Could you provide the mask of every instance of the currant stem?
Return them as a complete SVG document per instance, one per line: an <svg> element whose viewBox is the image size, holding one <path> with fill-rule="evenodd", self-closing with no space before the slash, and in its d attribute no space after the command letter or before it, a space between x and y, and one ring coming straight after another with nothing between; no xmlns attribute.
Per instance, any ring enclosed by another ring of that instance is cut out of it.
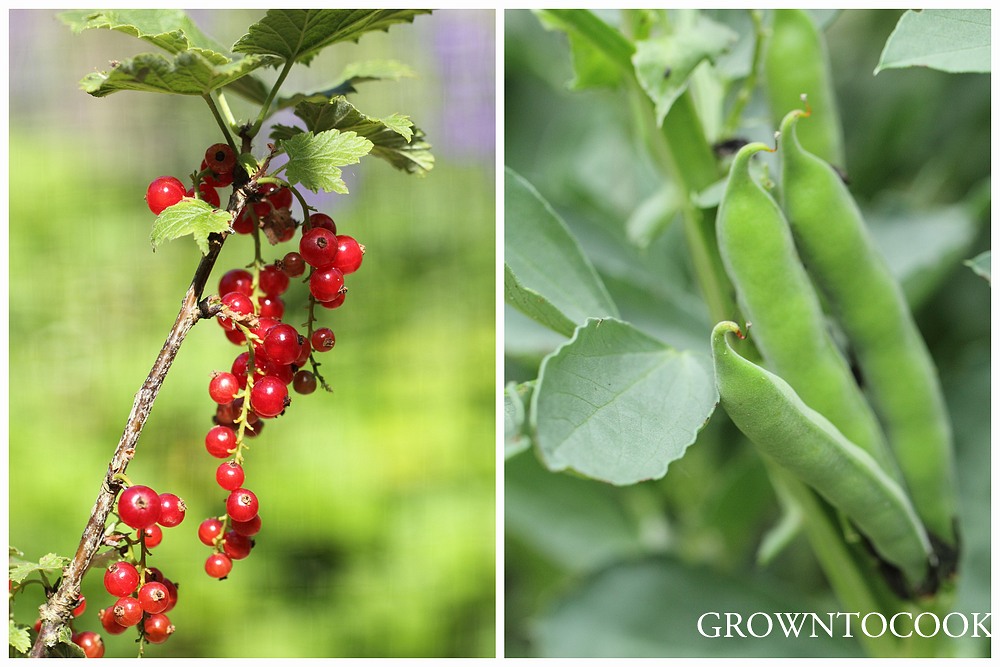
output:
<svg viewBox="0 0 1000 667"><path fill-rule="evenodd" d="M240 154L233 138L225 121L222 117L210 93L203 96L222 132L228 144L235 154Z"/></svg>
<svg viewBox="0 0 1000 667"><path fill-rule="evenodd" d="M75 555L65 569L58 590L38 609L42 624L28 657L43 657L57 644L59 632L70 620L73 606L79 595L81 581L103 542L106 523L122 485L120 475L124 475L129 463L135 455L137 443L159 391L181 345L193 326L203 317L200 300L206 284L228 234L209 236L209 251L200 260L174 323L146 379L136 395L122 434L111 460ZM244 209L249 191L256 185L252 180L236 183L227 208L236 217ZM248 138L244 142L244 152L250 152L250 142ZM261 171L266 169L266 159Z"/></svg>
<svg viewBox="0 0 1000 667"><path fill-rule="evenodd" d="M294 60L287 60L284 65L283 68L270 91L261 108L258 116L249 132L250 138L255 137L260 130L264 120L267 116L270 107L276 95L278 90L284 81L295 62Z"/></svg>

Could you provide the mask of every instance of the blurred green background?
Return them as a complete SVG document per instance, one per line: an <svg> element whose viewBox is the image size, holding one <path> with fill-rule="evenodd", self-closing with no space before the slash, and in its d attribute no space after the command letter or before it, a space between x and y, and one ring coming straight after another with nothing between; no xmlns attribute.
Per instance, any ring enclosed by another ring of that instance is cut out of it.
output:
<svg viewBox="0 0 1000 667"><path fill-rule="evenodd" d="M723 641L706 650L673 616L692 608L729 610L750 584L791 600L808 599L809 609L837 608L814 556L801 534L768 565L757 562L759 545L781 516L758 457L719 410L683 458L671 464L667 477L623 488L545 469L533 450L513 456L505 465L505 650L507 656L646 655L707 655L685 651L727 651ZM961 262L990 248L989 207L991 100L988 74L951 74L920 67L872 73L902 10L846 10L815 13L828 22L826 36L845 136L850 187L899 273L939 370L954 429L962 524L961 575L953 609L966 612L990 610L990 285ZM681 224L677 221L645 247L629 234L638 209L664 180L651 163L623 91L606 89L569 90L574 73L566 34L545 29L531 11L504 12L504 162L527 179L555 209L582 246L627 322L683 350L707 348L711 323L694 280ZM504 319L505 383L534 380L543 357L567 340L507 306ZM759 91L744 113L740 136L773 143L773 130ZM746 10L703 10L714 18L749 34L750 18ZM989 645L972 640L958 649L964 656L988 653ZM619 10L596 12L616 26ZM750 39L736 47L738 57L750 55ZM814 644L811 649L821 655L830 648Z"/></svg>
<svg viewBox="0 0 1000 667"><path fill-rule="evenodd" d="M180 585L180 604L169 614L177 634L146 655L170 657L489 656L495 653L495 12L441 11L324 51L309 67L295 67L281 92L322 89L351 61L392 58L412 66L417 78L363 84L351 101L367 115L408 114L427 134L437 161L427 178L411 177L372 157L344 170L351 194L307 198L368 247L363 268L349 278L350 296L343 309L320 312L321 322L335 329L338 346L322 361L334 394L295 395L288 414L270 422L247 456L247 485L260 497L263 526L253 553L222 583L208 578L201 569L209 551L195 536L201 519L220 513L224 494L213 482L216 464L202 446L214 409L206 390L211 371L229 367L238 350L212 321L194 327L164 384L128 472L133 481L182 496L189 507L185 523L167 531L151 562ZM202 100L127 91L97 100L77 89L79 79L117 59L157 49L123 34L96 30L74 36L50 11L12 11L10 15L10 312L9 539L30 558L74 552L132 402L174 319L200 254L188 238L150 250L151 214L142 199L148 182L162 174L188 175L220 134ZM233 44L264 12L200 10L191 13L202 29L224 44ZM253 260L250 238L229 239L208 287L213 292L222 273ZM89 610L75 628L101 630L95 612L111 602L96 571L83 582ZM31 625L42 599L30 588L16 606L17 620ZM135 656L134 633L106 638L107 656ZM265 260L279 257L292 247L265 248ZM231 99L237 118L251 110ZM304 303L288 295L288 312Z"/></svg>

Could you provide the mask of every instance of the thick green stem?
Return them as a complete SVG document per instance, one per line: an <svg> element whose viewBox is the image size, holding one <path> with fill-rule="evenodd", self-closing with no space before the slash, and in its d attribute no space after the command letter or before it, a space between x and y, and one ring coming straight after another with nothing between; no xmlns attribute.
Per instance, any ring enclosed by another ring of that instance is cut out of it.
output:
<svg viewBox="0 0 1000 667"><path fill-rule="evenodd" d="M736 133L742 118L742 113L749 102L756 87L757 81L763 58L763 48L765 40L765 34L761 10L749 10L754 27L754 48L751 69L737 94L723 129L723 136L727 137Z"/></svg>

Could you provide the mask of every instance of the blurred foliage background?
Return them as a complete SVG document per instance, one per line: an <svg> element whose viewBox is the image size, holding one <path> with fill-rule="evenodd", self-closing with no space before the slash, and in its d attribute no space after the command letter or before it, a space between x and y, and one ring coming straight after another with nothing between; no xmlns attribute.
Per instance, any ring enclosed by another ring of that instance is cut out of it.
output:
<svg viewBox="0 0 1000 667"><path fill-rule="evenodd" d="M413 178L372 157L344 170L351 194L307 198L368 247L364 267L350 279L351 295L343 308L319 315L337 334L337 348L321 361L334 394L295 395L288 414L270 422L247 456L247 484L261 499L263 527L253 553L220 583L202 572L209 551L195 536L201 519L220 513L224 497L213 481L216 464L202 444L215 410L206 392L211 371L228 368L238 351L211 321L194 328L168 375L128 471L132 481L184 497L189 509L184 524L167 531L151 562L180 585L180 603L169 615L178 632L146 655L178 657L485 656L495 653L495 12L446 10L326 50L308 67L296 66L281 92L322 89L351 61L398 59L417 71L417 78L363 84L351 100L367 115L407 114L426 132L437 161L427 178ZM151 215L143 199L147 183L160 174L188 175L219 135L202 100L127 91L97 100L77 89L79 79L117 59L156 49L128 36L103 30L72 35L51 10L10 12L10 253L9 539L29 558L74 552L132 402L174 319L200 255L188 238L150 250ZM264 11L197 10L191 14L203 30L225 44L233 44ZM229 239L208 287L214 291L223 272L253 260L249 237ZM111 602L96 571L83 582L89 609L75 628L101 630L95 612ZM135 656L134 633L105 638L108 656ZM31 625L41 597L31 588L17 604L17 620ZM266 249L265 259L277 258L291 248ZM251 111L234 100L233 112L244 119ZM289 294L288 312L304 305ZM271 122L290 122L285 112Z"/></svg>
<svg viewBox="0 0 1000 667"><path fill-rule="evenodd" d="M679 628L666 620L695 606L726 611L752 587L824 610L837 607L803 536L765 566L756 561L761 541L781 516L759 459L719 410L697 441L662 479L623 488L545 470L532 450L514 456L505 465L505 635L507 656L630 655L707 655L696 651L726 651L725 642L696 643L694 624ZM822 12L845 136L850 186L899 273L939 369L954 427L961 501L963 551L955 609L968 612L990 610L990 369L989 285L961 262L989 249L990 77L914 68L873 73L882 48L902 13L899 9ZM711 324L694 282L679 221L644 246L629 234L635 211L662 183L635 131L625 95L618 89L569 90L574 74L565 33L545 30L530 10L505 12L505 163L530 181L561 216L594 265L626 320L681 349L707 349ZM505 311L505 383L534 380L543 357L567 340L508 307ZM744 112L746 139L774 142L767 110L757 96ZM707 10L710 16L747 34L751 22L745 10ZM989 645L972 643L959 649L970 656L989 652ZM844 647L811 646L821 656ZM598 13L615 25L617 9ZM748 39L735 47L746 57L751 46Z"/></svg>

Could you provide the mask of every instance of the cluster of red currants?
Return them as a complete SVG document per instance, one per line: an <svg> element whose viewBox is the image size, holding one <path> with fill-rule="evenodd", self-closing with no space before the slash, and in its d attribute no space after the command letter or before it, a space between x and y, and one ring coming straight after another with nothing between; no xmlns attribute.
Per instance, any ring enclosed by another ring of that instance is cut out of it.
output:
<svg viewBox="0 0 1000 667"><path fill-rule="evenodd" d="M315 211L300 224L293 219L291 209L295 197L288 185L264 181L248 199L245 208L231 226L236 234L254 234L257 253L251 271L240 268L230 270L220 278L218 321L229 341L246 349L237 355L228 371L214 371L209 383L209 395L217 405L212 425L205 438L205 447L211 456L224 460L216 470L216 483L228 493L225 515L204 519L199 528L199 539L213 551L204 564L207 575L221 579L229 575L234 561L248 557L261 524L256 494L244 487L243 461L246 438L259 435L267 420L281 415L290 404L289 387L299 394L311 394L320 382L326 387L313 354L330 351L336 343L334 332L328 327L316 327L315 308L338 309L346 299L345 275L359 270L365 250L352 236L338 235L336 224L329 216ZM218 207L217 187L231 184L236 158L227 144L209 146L198 177L200 198ZM286 316L283 296L295 278L308 284L308 318L302 329L281 320ZM157 214L186 195L170 177L162 177L152 182L145 198L152 211ZM267 265L260 258L260 232L272 245L293 240L301 227L298 249Z"/></svg>
<svg viewBox="0 0 1000 667"><path fill-rule="evenodd" d="M109 634L121 634L131 627L138 627L141 641L156 644L163 643L175 630L166 614L177 604L177 586L163 575L158 568L146 566L146 557L149 550L159 545L163 538L162 527L175 527L183 521L187 509L182 499L171 493L158 494L148 486L131 485L121 493L118 500L117 513L121 523L135 530L136 537L121 532L111 534L107 539L123 543L119 551L126 557L109 565L104 576L104 586L108 593L117 599L114 604L99 611L99 618L104 629ZM74 640L79 645L87 652L87 646ZM137 556L133 549L137 545L140 550ZM103 643L99 651L103 654Z"/></svg>

